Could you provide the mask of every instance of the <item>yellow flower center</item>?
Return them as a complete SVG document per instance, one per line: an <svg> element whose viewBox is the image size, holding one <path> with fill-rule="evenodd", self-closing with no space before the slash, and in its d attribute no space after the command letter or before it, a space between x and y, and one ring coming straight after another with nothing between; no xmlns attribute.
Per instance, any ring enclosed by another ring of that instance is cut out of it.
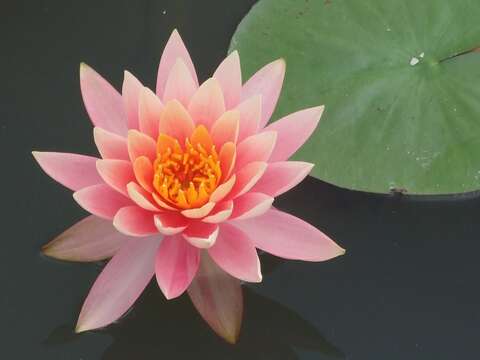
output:
<svg viewBox="0 0 480 360"><path fill-rule="evenodd" d="M208 131L204 126L200 125L194 131L190 137L185 139L183 147L178 140L165 134L159 134L157 145L157 157L154 163L154 174L153 185L160 198L168 204L183 209L200 207L208 202L211 193L217 188L222 174L216 150Z"/></svg>

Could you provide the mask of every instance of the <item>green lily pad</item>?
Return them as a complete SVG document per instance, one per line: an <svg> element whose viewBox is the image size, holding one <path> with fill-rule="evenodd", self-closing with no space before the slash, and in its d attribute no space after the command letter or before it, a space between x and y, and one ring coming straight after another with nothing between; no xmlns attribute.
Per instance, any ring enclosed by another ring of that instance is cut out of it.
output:
<svg viewBox="0 0 480 360"><path fill-rule="evenodd" d="M480 1L471 0L260 0L240 24L231 42L231 49L239 49L245 76L249 76L262 65L280 57L287 59L287 73L283 91L274 119L305 107L326 104L325 114L312 138L293 158L315 162L313 176L339 186L357 190L384 193L397 188L416 194L443 194L460 193L480 189L480 52L471 51L480 45Z"/></svg>

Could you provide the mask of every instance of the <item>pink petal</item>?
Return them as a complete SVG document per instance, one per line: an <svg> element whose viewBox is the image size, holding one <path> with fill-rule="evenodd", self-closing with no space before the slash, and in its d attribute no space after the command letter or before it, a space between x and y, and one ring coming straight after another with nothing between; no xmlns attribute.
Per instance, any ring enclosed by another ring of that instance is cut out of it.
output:
<svg viewBox="0 0 480 360"><path fill-rule="evenodd" d="M273 209L270 209L268 212L261 216L246 220L232 221L232 224L246 233L254 243L256 247L281 258L309 261L325 261L345 253L345 250L340 247L326 235L311 225L302 220L284 212Z"/></svg>
<svg viewBox="0 0 480 360"><path fill-rule="evenodd" d="M228 57L223 60L214 73L213 77L218 80L223 93L224 94L226 109L230 109L234 107L239 103L240 99L242 84L242 80L240 64L240 59L237 51L233 51Z"/></svg>
<svg viewBox="0 0 480 360"><path fill-rule="evenodd" d="M214 202L209 202L199 208L194 208L181 211L181 212L185 217L193 219L199 219L204 217L208 215L213 208L214 208L215 204Z"/></svg>
<svg viewBox="0 0 480 360"><path fill-rule="evenodd" d="M139 104L139 128L141 132L149 136L155 140L158 136L158 130L161 114L163 110L163 105L159 98L148 88L144 88L140 93Z"/></svg>
<svg viewBox="0 0 480 360"><path fill-rule="evenodd" d="M116 134L107 131L98 127L94 127L94 140L98 150L101 155L103 159L114 159L129 160L128 152L127 147L127 142L125 138Z"/></svg>
<svg viewBox="0 0 480 360"><path fill-rule="evenodd" d="M161 210L156 206L151 194L145 190L135 182L130 182L127 186L127 190L130 197L133 202L142 208L146 210L156 212Z"/></svg>
<svg viewBox="0 0 480 360"><path fill-rule="evenodd" d="M129 72L125 70L124 75L124 80L122 88L122 96L127 117L127 124L129 129L139 129L138 109L139 99L139 95L143 88L143 86L139 80Z"/></svg>
<svg viewBox="0 0 480 360"><path fill-rule="evenodd" d="M154 171L152 163L146 156L142 156L137 158L133 164L133 170L137 181L145 190L149 192L153 192L153 185Z"/></svg>
<svg viewBox="0 0 480 360"><path fill-rule="evenodd" d="M256 95L249 98L242 102L236 108L240 113L240 121L238 141L241 141L246 138L256 133L258 129L262 114L262 99L261 95Z"/></svg>
<svg viewBox="0 0 480 360"><path fill-rule="evenodd" d="M134 180L134 176L132 168L132 164L128 161L122 160L112 160L97 160L96 164L97 170L100 175L104 181L114 189L128 196L127 187L126 189L128 183Z"/></svg>
<svg viewBox="0 0 480 360"><path fill-rule="evenodd" d="M128 150L131 161L134 162L138 157L145 156L153 162L156 158L156 143L151 137L140 132L136 130L128 130Z"/></svg>
<svg viewBox="0 0 480 360"><path fill-rule="evenodd" d="M213 78L210 78L201 85L193 96L188 107L188 110L197 126L204 124L208 130L214 122L225 112L225 106L222 91L217 80Z"/></svg>
<svg viewBox="0 0 480 360"><path fill-rule="evenodd" d="M228 195L227 200L233 199L246 193L256 184L263 175L267 167L267 163L263 162L254 162L248 164L241 169L236 173L236 182L234 187Z"/></svg>
<svg viewBox="0 0 480 360"><path fill-rule="evenodd" d="M165 47L160 61L157 78L156 92L159 97L163 97L164 90L167 79L171 69L179 57L187 66L196 85L198 86L198 82L196 72L193 63L187 50L176 28L172 33Z"/></svg>
<svg viewBox="0 0 480 360"><path fill-rule="evenodd" d="M77 323L76 332L81 332L106 326L121 317L133 304L143 291L150 281L154 273L155 259L155 255L162 237L158 235L151 237L130 239L115 255L106 266L98 277L90 291L84 303Z"/></svg>
<svg viewBox="0 0 480 360"><path fill-rule="evenodd" d="M127 130L127 119L121 95L101 76L86 64L82 63L80 66L80 81L82 97L88 114L94 125L120 135L125 136Z"/></svg>
<svg viewBox="0 0 480 360"><path fill-rule="evenodd" d="M234 200L234 208L232 214L230 218L233 219L242 220L262 215L270 209L273 202L274 198L267 195L260 193L250 192L239 197Z"/></svg>
<svg viewBox="0 0 480 360"><path fill-rule="evenodd" d="M241 286L239 280L232 277L221 269L212 261L207 252L203 251L201 258L200 267L197 274L188 289L188 293L195 307L203 318L218 335L230 343L236 343L239 335L243 316L243 299Z"/></svg>
<svg viewBox="0 0 480 360"><path fill-rule="evenodd" d="M171 299L179 296L187 289L198 270L200 257L198 249L192 246L179 235L165 237L161 244L156 254L155 267L156 278L160 288L167 299Z"/></svg>
<svg viewBox="0 0 480 360"><path fill-rule="evenodd" d="M245 84L242 89L242 101L258 94L262 95L262 118L259 125L261 129L264 127L270 118L274 110L280 94L285 74L285 62L282 58L266 65L252 76Z"/></svg>
<svg viewBox="0 0 480 360"><path fill-rule="evenodd" d="M325 107L323 106L306 109L289 115L269 125L265 129L265 131L274 131L278 134L276 145L270 157L270 161L281 161L286 160L298 150L310 136L316 128Z"/></svg>
<svg viewBox="0 0 480 360"><path fill-rule="evenodd" d="M224 113L213 125L211 131L211 136L215 146L216 146L216 149L220 149L225 143L230 142L236 143L238 138L239 126L240 114L238 110L231 110Z"/></svg>
<svg viewBox="0 0 480 360"><path fill-rule="evenodd" d="M282 161L280 162L269 163L265 173L252 189L252 191L263 193L275 197L282 194L299 184L310 172L314 165L306 162L288 161Z"/></svg>
<svg viewBox="0 0 480 360"><path fill-rule="evenodd" d="M176 100L173 100L166 103L165 107L160 119L159 126L159 132L170 136L174 138L179 140L179 142L183 144L185 139L189 137L194 130L194 124L192 119L187 111L181 103Z"/></svg>
<svg viewBox="0 0 480 360"><path fill-rule="evenodd" d="M217 203L221 201L223 199L230 193L234 186L236 181L236 175L233 175L230 179L225 182L217 187L211 195L210 197L210 201L213 202Z"/></svg>
<svg viewBox="0 0 480 360"><path fill-rule="evenodd" d="M186 229L189 223L189 221L182 216L177 213L171 212L166 212L155 215L154 220L156 226L159 232L165 235L174 235L179 233Z"/></svg>
<svg viewBox="0 0 480 360"><path fill-rule="evenodd" d="M73 194L73 197L80 206L92 214L105 219L112 219L120 208L127 206L132 205L131 200L113 189L109 186L105 184L97 184L79 190Z"/></svg>
<svg viewBox="0 0 480 360"><path fill-rule="evenodd" d="M221 181L224 181L229 178L232 171L234 167L236 159L236 145L232 142L226 142L222 147L219 154L219 158L222 174Z"/></svg>
<svg viewBox="0 0 480 360"><path fill-rule="evenodd" d="M175 211L179 210L167 204L162 198L162 197L153 192L152 195L153 198L156 202L160 206L164 209L174 211Z"/></svg>
<svg viewBox="0 0 480 360"><path fill-rule="evenodd" d="M230 216L233 210L233 201L227 201L217 204L210 214L210 215L202 219L203 222L210 223L220 223L228 219Z"/></svg>
<svg viewBox="0 0 480 360"><path fill-rule="evenodd" d="M40 152L34 151L32 154L41 167L48 175L61 184L70 189L75 191L91 185L103 183L102 179L97 172L96 165L97 158L83 155L69 153L47 152Z"/></svg>
<svg viewBox="0 0 480 360"><path fill-rule="evenodd" d="M113 224L118 231L130 236L144 236L159 233L154 224L153 218L154 214L137 206L129 206L123 208L118 211L113 220Z"/></svg>
<svg viewBox="0 0 480 360"><path fill-rule="evenodd" d="M46 255L53 258L69 261L88 262L92 262L110 258L131 238L120 233L114 228L111 221L102 219L91 215L78 222L47 244L42 247L42 252Z"/></svg>
<svg viewBox="0 0 480 360"><path fill-rule="evenodd" d="M183 233L183 237L194 246L200 248L208 248L212 246L215 242L217 238L218 232L218 226L215 224L197 222L191 224Z"/></svg>
<svg viewBox="0 0 480 360"><path fill-rule="evenodd" d="M188 105L193 95L198 88L198 84L192 77L189 70L185 64L181 59L177 59L176 63L172 68L168 77L165 87L164 93L162 98L165 103L171 100L177 100L185 106L189 106Z"/></svg>
<svg viewBox="0 0 480 360"><path fill-rule="evenodd" d="M216 242L212 247L208 249L208 253L216 263L218 265L229 274L241 280L249 282L261 282L262 278L260 267L260 262L255 248L252 242L245 233L228 223L224 223L220 227L218 238Z"/></svg>
<svg viewBox="0 0 480 360"><path fill-rule="evenodd" d="M241 169L247 164L252 162L259 161L265 162L269 160L271 154L275 146L277 135L275 132L271 131L272 132L264 132L250 136L237 145L237 154L235 166L236 169Z"/></svg>

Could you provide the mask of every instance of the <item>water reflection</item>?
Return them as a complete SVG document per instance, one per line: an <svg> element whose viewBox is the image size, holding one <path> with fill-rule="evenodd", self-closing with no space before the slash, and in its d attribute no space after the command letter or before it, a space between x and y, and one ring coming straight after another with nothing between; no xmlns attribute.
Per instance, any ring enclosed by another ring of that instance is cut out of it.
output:
<svg viewBox="0 0 480 360"><path fill-rule="evenodd" d="M299 358L293 349L300 348L321 354L328 358L344 358L343 353L326 339L313 325L285 306L273 300L257 294L250 287L244 287L245 308L243 326L239 342L233 346L226 343L215 335L202 320L186 295L175 301L166 301L153 281L129 314L117 323L96 333L111 335L113 341L102 354L103 360L136 359L189 359L193 356L202 359L276 359L283 360ZM71 326L63 325L55 329L44 343L53 346L78 340L81 335L74 335ZM272 271L280 264L281 260L268 255L262 255L262 262L265 275Z"/></svg>

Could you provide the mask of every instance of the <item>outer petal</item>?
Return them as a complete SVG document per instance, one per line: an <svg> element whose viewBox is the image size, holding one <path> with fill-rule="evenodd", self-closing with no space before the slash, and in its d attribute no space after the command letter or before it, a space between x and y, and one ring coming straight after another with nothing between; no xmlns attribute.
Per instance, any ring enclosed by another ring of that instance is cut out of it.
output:
<svg viewBox="0 0 480 360"><path fill-rule="evenodd" d="M129 160L127 145L127 142L125 138L121 136L107 131L98 127L94 127L94 140L98 150L101 155L103 159L114 159Z"/></svg>
<svg viewBox="0 0 480 360"><path fill-rule="evenodd" d="M156 159L156 143L151 137L144 134L136 130L128 130L128 150L131 161L134 162L138 157L145 156L152 161Z"/></svg>
<svg viewBox="0 0 480 360"><path fill-rule="evenodd" d="M131 237L126 236L118 232L113 226L111 221L102 219L95 216L91 215L78 222L43 247L41 252L50 257L62 260L83 262L98 261L112 257Z"/></svg>
<svg viewBox="0 0 480 360"><path fill-rule="evenodd" d="M283 161L279 162L269 163L267 168L264 174L251 190L251 191L258 192L275 197L284 193L299 184L310 172L314 165L310 163L293 161Z"/></svg>
<svg viewBox="0 0 480 360"><path fill-rule="evenodd" d="M236 108L240 113L240 121L238 141L242 141L244 139L256 133L258 129L262 114L262 99L261 95L256 95L247 99L238 105Z"/></svg>
<svg viewBox="0 0 480 360"><path fill-rule="evenodd" d="M254 245L245 233L233 226L226 223L221 225L219 235L217 241L207 252L220 267L231 275L241 280L249 282L261 282L262 278L260 267L260 262Z"/></svg>
<svg viewBox="0 0 480 360"><path fill-rule="evenodd" d="M233 201L226 201L216 205L214 209L208 216L202 219L203 222L210 223L220 223L228 219L230 216L233 210Z"/></svg>
<svg viewBox="0 0 480 360"><path fill-rule="evenodd" d="M262 118L260 124L260 128L263 128L270 118L274 110L280 94L285 74L285 62L282 58L266 65L251 77L244 85L242 91L242 101L258 94L262 95Z"/></svg>
<svg viewBox="0 0 480 360"><path fill-rule="evenodd" d="M226 109L230 109L236 106L240 100L242 84L242 80L240 64L240 59L237 51L233 51L228 57L223 60L214 73L213 77L217 79L224 95Z"/></svg>
<svg viewBox="0 0 480 360"><path fill-rule="evenodd" d="M134 180L134 176L131 163L127 161L123 160L97 160L96 164L97 170L100 175L104 181L114 189L128 196L127 189L127 184Z"/></svg>
<svg viewBox="0 0 480 360"><path fill-rule="evenodd" d="M233 188L228 195L226 199L228 200L233 199L248 192L259 180L263 175L267 167L267 163L263 162L254 162L248 164L236 173L236 180L235 184Z"/></svg>
<svg viewBox="0 0 480 360"><path fill-rule="evenodd" d="M86 64L82 63L80 66L80 83L83 100L87 111L94 125L117 134L125 136L127 129L127 117L125 112L121 95L101 76Z"/></svg>
<svg viewBox="0 0 480 360"><path fill-rule="evenodd" d="M121 317L133 304L149 283L154 273L154 268L155 254L161 240L161 235L139 239L135 238L128 241L116 254L104 269L95 282L91 290L84 303L77 323L76 332L81 332L106 326Z"/></svg>
<svg viewBox="0 0 480 360"><path fill-rule="evenodd" d="M61 184L70 189L75 191L88 186L104 182L97 172L96 165L97 158L83 155L69 153L47 152L40 152L34 151L32 154L41 167L48 175Z"/></svg>
<svg viewBox="0 0 480 360"><path fill-rule="evenodd" d="M154 214L141 208L137 206L130 206L122 208L118 211L113 220L113 224L117 230L127 235L132 236L142 236L151 235L159 232L158 231L154 224L153 218Z"/></svg>
<svg viewBox="0 0 480 360"><path fill-rule="evenodd" d="M289 115L269 125L265 129L265 131L274 131L278 134L276 145L270 157L270 161L282 161L287 159L296 152L311 135L316 128L324 110L324 106L317 107L306 109Z"/></svg>
<svg viewBox="0 0 480 360"><path fill-rule="evenodd" d="M179 296L187 289L198 270L199 264L199 250L192 246L179 235L165 237L157 251L155 263L155 271L158 284L167 299L171 299Z"/></svg>
<svg viewBox="0 0 480 360"><path fill-rule="evenodd" d="M182 232L188 226L189 222L186 218L175 212L165 212L155 215L154 220L156 226L159 232L165 235L174 235Z"/></svg>
<svg viewBox="0 0 480 360"><path fill-rule="evenodd" d="M260 193L250 192L239 197L234 200L234 208L230 218L233 219L242 220L262 215L271 208L274 198L267 195Z"/></svg>
<svg viewBox="0 0 480 360"><path fill-rule="evenodd" d="M130 199L116 191L106 184L97 184L82 189L74 193L73 196L77 203L88 212L99 217L112 220L119 209L126 206L133 205Z"/></svg>
<svg viewBox="0 0 480 360"><path fill-rule="evenodd" d="M171 70L166 83L164 92L163 97L164 102L175 99L182 103L184 106L188 106L190 100L197 89L198 85L194 80L190 74L189 70L185 64L181 59L177 59L176 63Z"/></svg>
<svg viewBox="0 0 480 360"><path fill-rule="evenodd" d="M325 261L345 253L345 250L338 246L333 240L311 225L302 220L281 211L271 209L265 214L261 216L246 220L232 221L232 224L246 233L254 243L256 247L277 256L288 259L295 259L307 261Z"/></svg>
<svg viewBox="0 0 480 360"><path fill-rule="evenodd" d="M167 102L161 116L159 124L159 132L170 136L178 140L182 145L185 139L191 135L194 130L194 123L190 115L184 107L180 102L175 100Z"/></svg>
<svg viewBox="0 0 480 360"><path fill-rule="evenodd" d="M127 117L127 124L129 129L139 129L138 110L139 96L143 86L139 80L129 72L125 70L124 75L124 80L122 88L122 96Z"/></svg>
<svg viewBox="0 0 480 360"><path fill-rule="evenodd" d="M187 50L176 28L172 33L164 49L159 66L157 79L156 92L159 97L163 97L163 94L166 82L171 69L178 58L182 59L190 71L192 77L197 85L198 87L198 81L195 69L193 63Z"/></svg>
<svg viewBox="0 0 480 360"><path fill-rule="evenodd" d="M213 125L211 131L211 136L214 143L217 149L221 149L221 148L225 143L230 142L236 143L238 138L240 114L238 110L232 110L224 113Z"/></svg>
<svg viewBox="0 0 480 360"><path fill-rule="evenodd" d="M194 246L200 248L207 248L212 247L215 242L217 238L218 232L218 226L215 224L197 222L191 224L183 233L183 237Z"/></svg>
<svg viewBox="0 0 480 360"><path fill-rule="evenodd" d="M241 169L247 164L256 161L261 161L265 162L269 159L272 152L275 146L277 135L275 132L271 131L272 132L265 132L253 135L247 138L240 143L237 147L237 156L235 166L236 169Z"/></svg>
<svg viewBox="0 0 480 360"><path fill-rule="evenodd" d="M222 91L217 80L213 78L210 78L202 84L193 96L188 107L189 112L197 125L203 124L209 129L214 122L225 112L225 106Z"/></svg>
<svg viewBox="0 0 480 360"><path fill-rule="evenodd" d="M139 128L142 133L146 134L155 140L158 136L158 130L160 118L163 109L163 105L159 98L148 88L143 88L140 94L139 103Z"/></svg>
<svg viewBox="0 0 480 360"><path fill-rule="evenodd" d="M233 344L237 341L240 331L243 315L243 297L240 282L238 279L232 277L218 267L205 251L203 251L199 271L188 289L188 293L196 309L204 319L216 333L228 342Z"/></svg>

